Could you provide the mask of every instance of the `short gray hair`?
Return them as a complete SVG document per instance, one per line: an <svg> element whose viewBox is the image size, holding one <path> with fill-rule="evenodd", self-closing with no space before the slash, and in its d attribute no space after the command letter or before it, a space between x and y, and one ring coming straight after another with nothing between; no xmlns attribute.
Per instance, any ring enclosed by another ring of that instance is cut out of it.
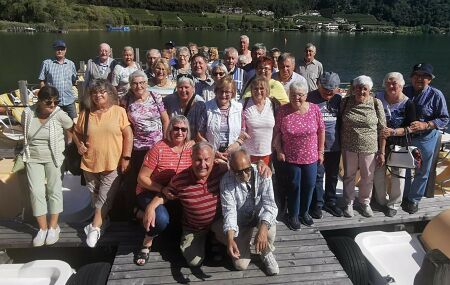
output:
<svg viewBox="0 0 450 285"><path fill-rule="evenodd" d="M194 157L194 153L195 154L199 151L204 148L209 148L212 154L213 152L214 154L214 148L209 142L205 141L200 141L192 146L192 157Z"/></svg>
<svg viewBox="0 0 450 285"><path fill-rule="evenodd" d="M141 77L143 77L144 78L146 82L148 82L148 78L144 71L140 70L137 70L130 74L129 79L129 83L131 84L133 82L134 78Z"/></svg>
<svg viewBox="0 0 450 285"><path fill-rule="evenodd" d="M364 75L360 75L352 80L352 86L354 87L358 86L362 86L362 85L366 86L371 90L373 86L373 82L371 78L368 76Z"/></svg>
<svg viewBox="0 0 450 285"><path fill-rule="evenodd" d="M244 40L248 42L249 42L249 37L246 35L241 35L240 38L240 40Z"/></svg>
<svg viewBox="0 0 450 285"><path fill-rule="evenodd" d="M161 56L161 54L159 50L157 49L149 49L151 50L147 50L146 54L146 58L149 58L147 57L151 54L157 54L160 58Z"/></svg>
<svg viewBox="0 0 450 285"><path fill-rule="evenodd" d="M405 85L405 81L402 74L398 72L388 72L384 78L383 83L383 87L386 87L386 84L392 79L396 81L397 83L398 84L403 87Z"/></svg>
<svg viewBox="0 0 450 285"><path fill-rule="evenodd" d="M133 47L129 46L125 46L123 49L123 52L127 51L131 51L133 54L134 56L134 51Z"/></svg>
<svg viewBox="0 0 450 285"><path fill-rule="evenodd" d="M238 56L238 52L236 48L232 47L229 47L225 49L224 52L224 56L228 56L226 55L231 54L229 55L233 54L235 55Z"/></svg>
<svg viewBox="0 0 450 285"><path fill-rule="evenodd" d="M176 51L176 57L179 57L180 53L183 52L187 53L190 58L190 52L189 48L185 46L180 46L182 47L178 47Z"/></svg>
<svg viewBox="0 0 450 285"><path fill-rule="evenodd" d="M228 75L228 71L225 65L220 61L220 62L212 66L211 72L212 74L215 70L219 69L224 72L225 72L225 75Z"/></svg>
<svg viewBox="0 0 450 285"><path fill-rule="evenodd" d="M172 132L174 125L181 122L182 123L184 123L187 129L186 137L185 141L186 143L189 139L190 141L190 127L188 119L185 116L181 115L175 115L171 117L171 118L168 125L165 136L168 141L171 142L172 142L171 132Z"/></svg>
<svg viewBox="0 0 450 285"><path fill-rule="evenodd" d="M308 91L308 86L306 80L303 80L299 81L294 81L294 82L290 84L289 89L289 94L291 94L291 92L298 91L303 91L307 93Z"/></svg>
<svg viewBox="0 0 450 285"><path fill-rule="evenodd" d="M310 48L314 50L314 52L317 52L316 46L315 45L311 43L307 43L305 46L305 50L310 49Z"/></svg>
<svg viewBox="0 0 450 285"><path fill-rule="evenodd" d="M176 85L177 87L183 83L188 82L191 86L195 88L195 83L191 75L179 75L179 77L177 79L177 83Z"/></svg>
<svg viewBox="0 0 450 285"><path fill-rule="evenodd" d="M256 51L261 49L265 51L263 52L266 53L267 51L266 46L262 43L255 43L252 47L251 51L252 49L252 51Z"/></svg>
<svg viewBox="0 0 450 285"><path fill-rule="evenodd" d="M284 61L289 60L291 61L294 66L295 66L295 55L294 57L291 53L285 52L286 53L282 53L279 57L277 61L279 63L277 64L284 63Z"/></svg>

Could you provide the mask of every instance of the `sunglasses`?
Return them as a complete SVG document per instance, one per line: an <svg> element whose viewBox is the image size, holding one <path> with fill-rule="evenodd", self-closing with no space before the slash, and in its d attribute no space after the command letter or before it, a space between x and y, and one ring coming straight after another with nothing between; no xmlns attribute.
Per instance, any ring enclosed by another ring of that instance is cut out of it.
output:
<svg viewBox="0 0 450 285"><path fill-rule="evenodd" d="M180 129L183 133L187 132L188 129L185 127L175 127L177 126L173 127L173 131L176 132L180 131Z"/></svg>
<svg viewBox="0 0 450 285"><path fill-rule="evenodd" d="M225 74L225 72L215 72L214 71L213 76L224 76Z"/></svg>
<svg viewBox="0 0 450 285"><path fill-rule="evenodd" d="M239 170L234 170L235 175L238 176L242 176L245 174L243 173L249 174L251 172L252 168L250 165L249 167Z"/></svg>
<svg viewBox="0 0 450 285"><path fill-rule="evenodd" d="M182 78L187 78L193 80L194 80L194 77L190 74L180 74L178 75L177 76L177 81Z"/></svg>
<svg viewBox="0 0 450 285"><path fill-rule="evenodd" d="M59 105L60 101L61 100L43 100L45 101L41 101L47 106L51 106L53 103L56 107L56 105Z"/></svg>

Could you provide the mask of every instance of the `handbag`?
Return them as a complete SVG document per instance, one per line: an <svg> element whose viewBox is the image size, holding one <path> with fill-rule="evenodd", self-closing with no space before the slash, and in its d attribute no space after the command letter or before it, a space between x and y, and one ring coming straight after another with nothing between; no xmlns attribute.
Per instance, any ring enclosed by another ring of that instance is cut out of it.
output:
<svg viewBox="0 0 450 285"><path fill-rule="evenodd" d="M14 164L11 170L11 173L16 173L20 171L25 170L25 163L23 159L24 151L27 146L28 148L29 143L34 139L39 132L50 120L55 114L61 110L62 109L58 109L57 111L52 113L48 118L38 129L23 147L22 151L18 154L16 156L14 159Z"/></svg>
<svg viewBox="0 0 450 285"><path fill-rule="evenodd" d="M410 169L420 168L421 164L421 155L420 150L416 147L410 145L410 140L409 133L405 127L406 146L393 145L390 146L390 152L386 164L386 166L401 168Z"/></svg>
<svg viewBox="0 0 450 285"><path fill-rule="evenodd" d="M65 170L76 176L80 176L83 174L83 170L81 168L81 164L82 156L79 154L77 145L73 142L70 142L66 147L64 152L65 158ZM85 118L83 132L82 143L86 144L90 110L86 108L85 114Z"/></svg>

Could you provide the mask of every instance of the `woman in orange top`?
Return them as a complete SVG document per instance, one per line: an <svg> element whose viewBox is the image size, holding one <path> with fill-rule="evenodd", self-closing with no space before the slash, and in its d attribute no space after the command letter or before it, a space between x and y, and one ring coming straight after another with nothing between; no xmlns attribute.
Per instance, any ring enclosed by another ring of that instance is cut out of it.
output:
<svg viewBox="0 0 450 285"><path fill-rule="evenodd" d="M81 168L84 172L84 176L88 187L92 194L92 204L95 209L95 213L93 222L84 228L87 237L86 242L89 247L94 247L100 237L103 220L112 206L114 195L119 188L120 180L118 176L118 172L124 173L128 171L133 142L133 135L125 109L117 105L117 93L114 87L106 80L100 79L94 81L89 89L90 99L90 112L80 114L75 130L76 136L74 140L82 157ZM86 114L88 114L87 140L85 144L81 139L84 129L84 122L86 118Z"/></svg>

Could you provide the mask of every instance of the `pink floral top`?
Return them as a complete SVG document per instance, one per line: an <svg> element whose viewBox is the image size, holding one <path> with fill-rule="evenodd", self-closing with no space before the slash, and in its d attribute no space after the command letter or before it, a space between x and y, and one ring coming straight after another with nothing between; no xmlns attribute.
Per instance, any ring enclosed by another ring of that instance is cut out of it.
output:
<svg viewBox="0 0 450 285"><path fill-rule="evenodd" d="M309 102L309 110L304 114L300 114L295 111L289 103L281 106L276 116L275 133L281 133L282 144L284 152L286 156L286 161L290 163L299 164L310 164L316 162L318 159L318 134L324 130L324 123L322 115L318 106Z"/></svg>

